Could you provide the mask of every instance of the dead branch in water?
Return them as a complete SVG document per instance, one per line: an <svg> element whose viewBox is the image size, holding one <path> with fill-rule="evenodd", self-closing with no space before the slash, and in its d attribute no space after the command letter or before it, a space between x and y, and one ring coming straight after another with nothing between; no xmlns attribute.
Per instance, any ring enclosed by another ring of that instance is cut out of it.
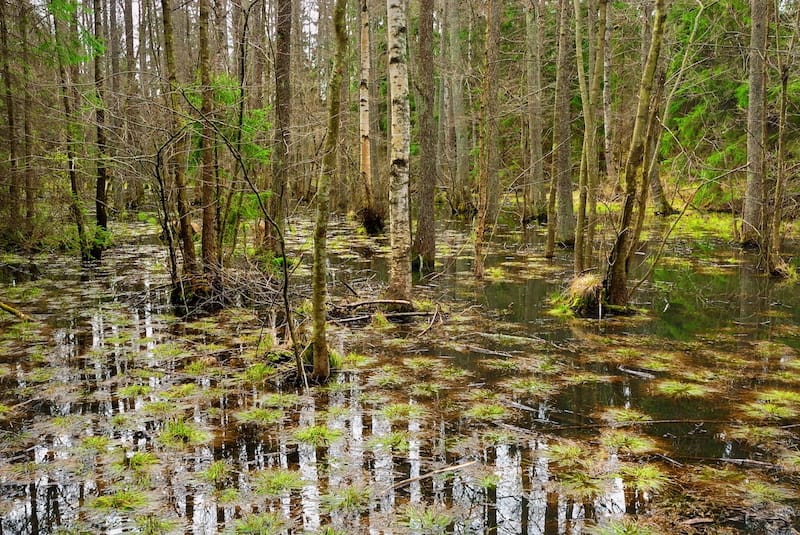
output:
<svg viewBox="0 0 800 535"><path fill-rule="evenodd" d="M33 318L16 308L1 301L0 302L0 309L1 309L11 314L24 321L33 321Z"/></svg>

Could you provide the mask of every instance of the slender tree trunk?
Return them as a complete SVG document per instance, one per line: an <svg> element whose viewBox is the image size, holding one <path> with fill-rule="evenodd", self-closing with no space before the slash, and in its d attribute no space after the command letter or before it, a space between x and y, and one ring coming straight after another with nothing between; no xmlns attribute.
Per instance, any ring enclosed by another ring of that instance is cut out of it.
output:
<svg viewBox="0 0 800 535"><path fill-rule="evenodd" d="M102 64L102 56L95 54L94 61L94 75L96 106L95 112L97 157L96 162L96 187L95 191L96 229L90 252L91 257L96 260L100 260L105 246L108 225L107 202L107 149L104 100L104 76ZM94 34L99 43L103 41L102 16L102 0L93 0L94 22Z"/></svg>
<svg viewBox="0 0 800 535"><path fill-rule="evenodd" d="M478 186L478 206L475 236L475 248L474 273L477 278L482 278L484 273L484 245L487 229L494 217L492 206L491 197L496 194L497 186L498 154L497 99L497 67L499 52L499 35L498 4L497 0L486 0L486 9L485 60L481 104L480 163Z"/></svg>
<svg viewBox="0 0 800 535"><path fill-rule="evenodd" d="M327 128L321 172L316 195L317 209L314 236L313 291L312 297L314 369L313 376L318 381L326 380L330 373L330 362L326 336L326 285L327 235L331 186L338 173L341 181L341 173L337 166L337 149L339 140L340 112L343 76L348 45L345 20L346 0L336 0L334 11L334 27L336 42L333 67L328 87L328 109Z"/></svg>
<svg viewBox="0 0 800 535"><path fill-rule="evenodd" d="M419 93L418 115L420 155L418 189L418 220L412 248L413 266L423 273L433 272L435 263L435 229L434 200L437 177L437 132L434 117L434 66L433 43L434 0L420 0L418 73Z"/></svg>
<svg viewBox="0 0 800 535"><path fill-rule="evenodd" d="M797 10L794 30L789 44L785 52L778 52L778 68L780 75L780 91L777 151L777 165L772 215L769 222L770 236L767 254L767 269L770 274L776 276L787 276L789 272L788 267L780 255L782 241L781 228L783 213L783 201L786 182L786 144L787 122L788 89L790 74L795 63L794 56L796 39L800 30L800 10Z"/></svg>
<svg viewBox="0 0 800 535"><path fill-rule="evenodd" d="M613 122L611 77L612 69L612 52L610 44L612 26L608 24L609 12L611 11L607 9L606 15L605 28L603 74L603 137L606 175L610 177L616 183L618 180L619 170L614 153L613 134L612 126Z"/></svg>
<svg viewBox="0 0 800 535"><path fill-rule="evenodd" d="M389 191L390 243L391 247L389 285L386 293L389 298L401 300L411 300L411 277L409 251L411 243L409 220L409 176L410 130L409 92L407 62L407 16L408 0L387 0L388 71L390 91L391 113L391 134L389 168Z"/></svg>
<svg viewBox="0 0 800 535"><path fill-rule="evenodd" d="M29 49L28 32L28 18L29 14L27 8L22 8L20 23L20 31L22 39L22 58L24 82L22 115L23 125L23 143L25 198L26 211L25 220L25 231L28 236L32 235L34 228L36 191L33 164L33 137L31 116L33 103L31 91L29 85L32 80Z"/></svg>
<svg viewBox="0 0 800 535"><path fill-rule="evenodd" d="M9 228L15 229L19 228L20 218L20 188L20 176L18 172L18 158L17 149L18 145L15 118L15 107L14 90L10 66L10 55L8 33L7 8L5 0L0 0L0 54L2 54L2 66L4 101L6 109L7 132L6 139L8 150L9 163L8 174L9 180L8 205Z"/></svg>
<svg viewBox="0 0 800 535"><path fill-rule="evenodd" d="M743 211L741 243L744 248L755 248L764 245L762 237L764 212L763 200L764 196L765 154L765 101L766 43L768 32L768 2L764 0L751 0L751 30L749 56L749 91L747 129L747 150L748 160L747 177Z"/></svg>
<svg viewBox="0 0 800 535"><path fill-rule="evenodd" d="M556 68L556 83L554 104L551 186L548 202L548 233L545 254L548 258L553 257L556 240L565 245L571 245L574 241L574 232L575 224L573 218L572 185L569 138L570 139L569 88L569 41L568 36L570 5L567 0L559 0L558 31L558 54Z"/></svg>
<svg viewBox="0 0 800 535"><path fill-rule="evenodd" d="M523 213L523 223L539 220L547 211L545 200L542 140L542 128L543 124L541 90L541 64L543 23L542 18L540 0L531 0L526 4L527 62L527 70L526 75L528 98L528 153L529 163L525 197L526 201Z"/></svg>
<svg viewBox="0 0 800 535"><path fill-rule="evenodd" d="M288 202L289 192L289 156L291 105L292 94L291 89L291 45L292 23L292 0L278 0L276 8L275 63L274 71L275 77L275 116L276 120L272 154L272 195L271 199L272 209L272 216L280 228L283 235ZM268 243L268 248L275 250L274 243Z"/></svg>
<svg viewBox="0 0 800 535"><path fill-rule="evenodd" d="M469 179L470 165L469 142L469 120L465 109L464 82L466 74L463 58L464 45L461 41L460 34L461 30L460 3L456 0L446 0L447 5L449 26L448 33L450 56L450 95L455 134L455 175L450 186L449 196L453 213L466 214L473 212L473 205L470 194Z"/></svg>
<svg viewBox="0 0 800 535"><path fill-rule="evenodd" d="M199 0L199 65L201 89L201 113L202 127L200 151L201 157L201 171L200 175L201 187L202 218L203 222L201 244L202 249L203 271L213 277L217 275L218 263L217 238L216 233L217 198L214 162L214 131L211 124L212 118L213 94L210 76L209 18L210 12L208 0Z"/></svg>
<svg viewBox="0 0 800 535"><path fill-rule="evenodd" d="M161 0L163 30L164 34L164 48L167 77L169 86L168 105L170 109L170 127L177 140L171 167L176 191L176 204L179 224L178 229L183 259L183 270L185 275L193 276L199 272L193 238L192 223L187 191L185 171L186 165L186 134L178 132L182 129L180 117L179 90L177 79L174 45L174 29L172 21L172 12L169 0Z"/></svg>
<svg viewBox="0 0 800 535"><path fill-rule="evenodd" d="M54 14L54 27L59 69L61 92L65 121L65 141L68 171L70 181L71 195L70 206L77 230L80 250L82 260L87 262L90 258L81 204L79 184L77 175L75 149L75 124L74 109L77 104L78 97L75 85L77 74L76 64L67 65L67 59L72 57L73 53L71 48L77 37L77 10L71 14L69 22L69 32L67 36L63 35L65 22L60 20L56 9L50 8Z"/></svg>
<svg viewBox="0 0 800 535"><path fill-rule="evenodd" d="M372 162L373 157L372 149L371 96L370 88L372 59L371 30L371 20L368 0L360 0L360 38L359 47L360 69L359 98L359 130L360 138L359 167L360 177L363 184L365 197L362 216L362 222L368 234L373 235L380 233L383 229L383 222L377 207L375 183Z"/></svg>
<svg viewBox="0 0 800 535"><path fill-rule="evenodd" d="M627 306L628 302L627 282L628 274L628 263L632 250L634 215L638 184L637 177L642 165L646 140L646 132L655 73L662 42L666 15L666 0L656 0L652 36L647 57L639 87L638 101L633 130L625 166L625 187L622 210L618 226L618 233L610 255L606 281L608 301L614 306Z"/></svg>

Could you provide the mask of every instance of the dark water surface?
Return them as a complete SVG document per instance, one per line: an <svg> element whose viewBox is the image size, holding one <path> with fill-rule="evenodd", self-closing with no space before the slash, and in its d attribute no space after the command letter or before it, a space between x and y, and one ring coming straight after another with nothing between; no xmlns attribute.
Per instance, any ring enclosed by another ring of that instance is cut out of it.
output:
<svg viewBox="0 0 800 535"><path fill-rule="evenodd" d="M0 260L0 298L35 316L40 323L25 324L0 315L0 534L109 533L487 533L552 535L566 533L792 533L797 521L800 406L800 293L795 285L770 280L755 273L753 257L714 240L673 239L660 263L633 298L642 313L632 318L569 320L550 315L548 298L562 289L571 272L571 253L562 250L553 262L541 259L541 233L496 232L486 281L477 284L469 274L472 250L456 223L440 231L441 273L415 284L432 315L398 326L338 317L330 339L344 360L328 386L307 392L286 385L292 366L283 349L280 316L268 310L228 309L217 317L179 320L169 310L166 255L150 237L155 228L125 224L121 244L108 251L101 265L84 267L69 257L49 256ZM332 294L363 293L358 299L375 298L385 273L386 242L351 238L354 230L344 223L333 231ZM295 294L306 293L303 266L297 272ZM639 277L647 271L647 256L642 254Z"/></svg>

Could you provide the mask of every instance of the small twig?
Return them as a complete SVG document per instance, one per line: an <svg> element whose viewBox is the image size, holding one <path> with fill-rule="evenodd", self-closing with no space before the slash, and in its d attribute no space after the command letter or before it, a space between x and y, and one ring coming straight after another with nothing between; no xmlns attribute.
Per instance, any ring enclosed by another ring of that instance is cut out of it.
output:
<svg viewBox="0 0 800 535"><path fill-rule="evenodd" d="M440 474L458 470L468 467L477 463L477 460L467 462L457 465L453 465L441 468L416 477L406 479L393 484L390 488L390 490L397 490L409 484L433 477Z"/></svg>
<svg viewBox="0 0 800 535"><path fill-rule="evenodd" d="M440 317L440 307L438 303L434 312L428 325L418 336L420 338L429 332L432 328L437 318Z"/></svg>
<svg viewBox="0 0 800 535"><path fill-rule="evenodd" d="M392 304L397 305L412 306L412 302L405 300L400 300L378 299L379 300L360 301L355 303L351 303L340 305L332 305L337 308L348 309L360 308L361 307L373 305L390 305Z"/></svg>

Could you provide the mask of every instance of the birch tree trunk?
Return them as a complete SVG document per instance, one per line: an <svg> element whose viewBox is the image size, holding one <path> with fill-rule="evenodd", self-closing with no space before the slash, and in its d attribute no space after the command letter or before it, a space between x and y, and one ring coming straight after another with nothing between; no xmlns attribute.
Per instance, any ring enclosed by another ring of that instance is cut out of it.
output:
<svg viewBox="0 0 800 535"><path fill-rule="evenodd" d="M407 12L408 0L387 0L388 69L391 109L391 130L389 172L390 255L388 298L400 300L409 300L411 295L411 278L409 253L411 242L409 220L409 176L410 130L409 92L407 62Z"/></svg>
<svg viewBox="0 0 800 535"><path fill-rule="evenodd" d="M416 231L412 248L412 267L423 273L433 272L435 263L435 229L434 198L437 181L437 131L434 122L434 65L433 40L434 0L420 0L418 73L419 95L418 116L420 153L418 187L418 215Z"/></svg>
<svg viewBox="0 0 800 535"><path fill-rule="evenodd" d="M764 215L763 211L765 163L765 119L766 65L765 58L768 29L768 3L764 0L751 0L751 29L749 55L749 92L747 126L747 151L748 161L746 187L743 211L741 243L744 248L757 248L762 245L763 221Z"/></svg>
<svg viewBox="0 0 800 535"><path fill-rule="evenodd" d="M627 306L628 302L627 284L629 259L632 251L634 215L638 186L637 177L641 170L647 134L647 126L654 80L663 37L666 14L666 0L656 0L655 5L652 35L645 64L639 86L638 101L633 130L625 165L625 189L617 236L610 255L606 279L607 298L610 304L618 306Z"/></svg>
<svg viewBox="0 0 800 535"><path fill-rule="evenodd" d="M450 185L449 197L452 211L457 214L465 214L473 212L473 205L471 199L469 183L470 160L469 149L469 121L465 111L464 94L465 65L462 57L464 46L460 41L461 21L459 0L446 0L447 18L449 25L448 29L450 77L449 83L452 114L455 138L455 172Z"/></svg>
<svg viewBox="0 0 800 535"><path fill-rule="evenodd" d="M340 113L343 74L348 45L345 20L346 0L336 0L334 11L334 28L336 44L333 67L328 86L328 107L327 128L322 165L316 196L317 207L314 235L313 291L312 298L313 333L313 378L318 381L324 381L330 375L330 360L326 337L326 276L327 234L330 205L330 187L337 174L337 148L339 139Z"/></svg>
<svg viewBox="0 0 800 535"><path fill-rule="evenodd" d="M372 61L371 54L371 22L369 6L369 0L360 0L360 38L359 47L360 69L359 98L359 132L360 136L359 167L360 177L364 187L365 199L362 216L362 222L368 234L375 235L383 231L383 222L377 208L372 162L372 136L370 106L371 96L370 92L371 70Z"/></svg>

